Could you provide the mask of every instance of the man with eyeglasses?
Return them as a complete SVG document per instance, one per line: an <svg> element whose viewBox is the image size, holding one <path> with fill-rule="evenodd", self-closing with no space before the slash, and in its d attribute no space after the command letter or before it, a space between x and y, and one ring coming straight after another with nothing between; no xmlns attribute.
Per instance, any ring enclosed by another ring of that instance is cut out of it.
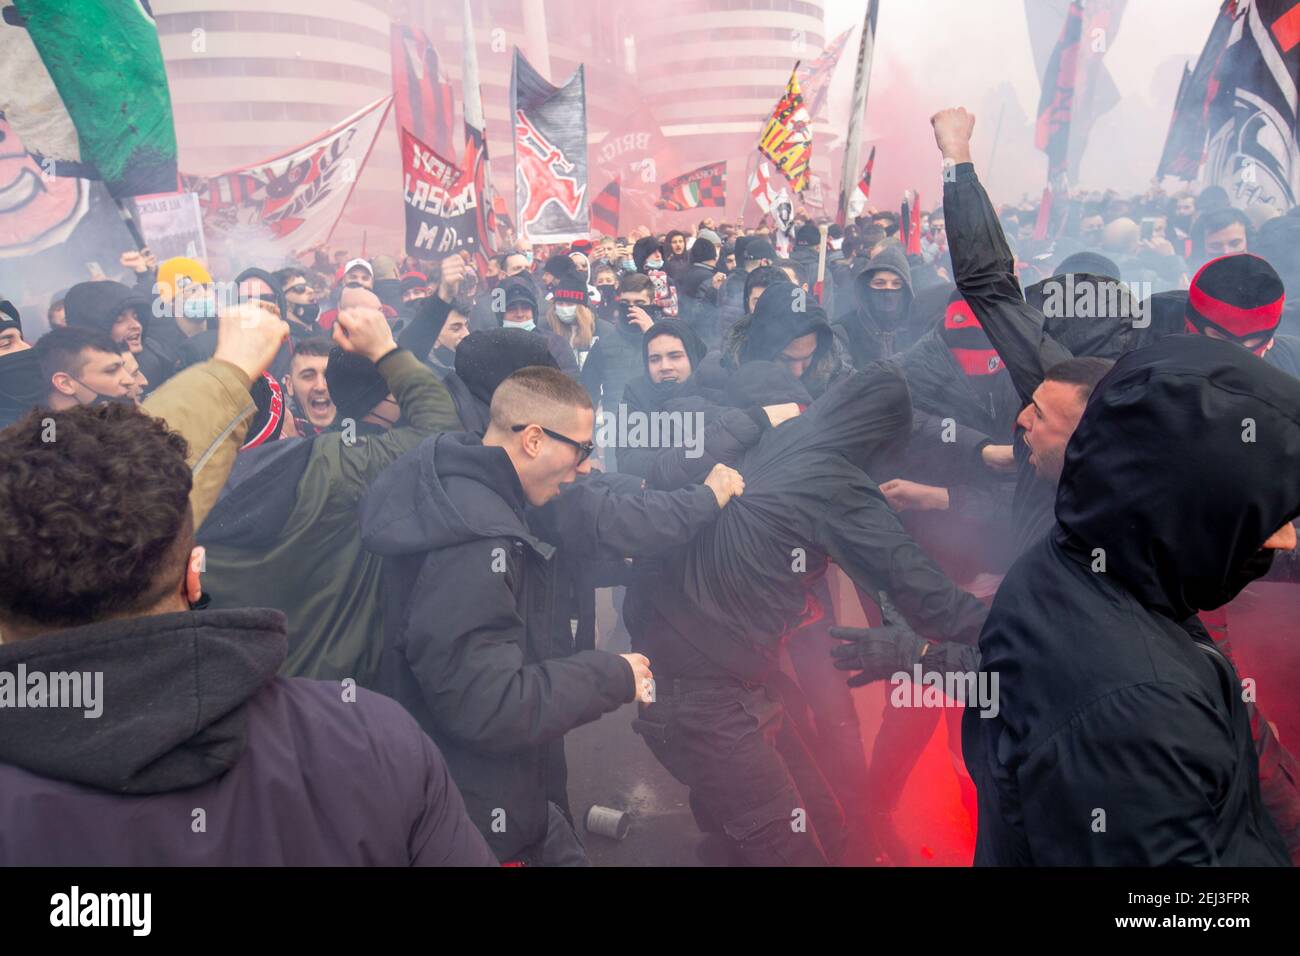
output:
<svg viewBox="0 0 1300 956"><path fill-rule="evenodd" d="M565 589L556 586L571 544L553 545L541 513L581 494L590 470L594 412L584 388L555 368L527 367L513 373L493 393L486 435L449 434L425 441L379 476L359 509L364 546L386 558L383 571L384 649L377 688L402 703L443 750L471 817L503 864L586 865L587 859L568 816L563 757L563 734L645 695L653 674L645 656L576 649L570 636ZM659 525L648 536L688 535L711 519L742 486L736 473L721 467L683 496L687 508L658 507ZM578 501L585 515L558 523L587 525L591 543L579 557L606 557L615 543L628 544L626 527L657 505L606 497L603 510Z"/></svg>
<svg viewBox="0 0 1300 956"><path fill-rule="evenodd" d="M294 340L320 335L321 329L317 324L320 311L315 292L303 271L292 269L283 269L274 274L279 284L286 304L286 310L283 317L290 327L291 335Z"/></svg>

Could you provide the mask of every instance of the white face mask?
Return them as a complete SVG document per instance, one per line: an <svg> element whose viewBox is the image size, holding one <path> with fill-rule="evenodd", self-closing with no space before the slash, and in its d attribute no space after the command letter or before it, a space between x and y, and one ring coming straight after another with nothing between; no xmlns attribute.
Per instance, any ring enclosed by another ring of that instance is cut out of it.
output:
<svg viewBox="0 0 1300 956"><path fill-rule="evenodd" d="M557 305L554 307L557 320L566 325L571 325L576 321L577 309L577 305Z"/></svg>

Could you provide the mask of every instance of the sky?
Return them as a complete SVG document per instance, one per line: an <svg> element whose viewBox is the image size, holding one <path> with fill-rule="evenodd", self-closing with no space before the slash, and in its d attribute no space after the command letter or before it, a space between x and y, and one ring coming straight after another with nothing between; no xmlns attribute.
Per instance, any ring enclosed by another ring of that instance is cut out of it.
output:
<svg viewBox="0 0 1300 956"><path fill-rule="evenodd" d="M965 105L978 114L974 150L977 163L997 160L985 179L996 199L1013 201L1026 191L1040 190L1046 174L1046 158L1032 146L1032 124L1040 91L1027 28L1024 0L881 0L866 140L889 136L895 155L904 153L910 166L934 148L927 124L913 125L911 115L928 116L944 106ZM1139 191L1149 187L1164 140L1183 62L1193 62L1203 47L1222 0L1130 0L1104 60L1121 93L1121 103L1095 127L1080 170L1080 186ZM825 0L828 38L861 21L867 0ZM847 116L857 38L838 69L831 99L832 115ZM991 99L1001 86L1012 94L994 158L991 148L999 111ZM877 165L887 183L901 170L889 168L883 142Z"/></svg>

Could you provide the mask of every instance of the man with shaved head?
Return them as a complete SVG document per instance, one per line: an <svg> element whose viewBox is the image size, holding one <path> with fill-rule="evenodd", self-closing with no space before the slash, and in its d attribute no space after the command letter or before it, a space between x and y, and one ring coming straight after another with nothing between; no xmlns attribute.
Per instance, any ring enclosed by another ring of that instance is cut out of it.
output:
<svg viewBox="0 0 1300 956"><path fill-rule="evenodd" d="M615 557L632 556L652 537L672 537L671 524L690 534L740 490L739 476L722 466L691 491L647 495L685 494L674 504L634 499L636 495L602 495L597 478L588 479L595 413L586 390L557 369L530 365L511 374L493 392L486 434L447 434L425 441L386 471L368 492L359 511L365 547L384 556L384 647L378 689L402 703L444 751L472 818L502 863L585 866L587 859L566 811L563 734L644 695L652 672L645 656L575 648L563 581L565 560L599 556L616 547ZM553 536L543 513L573 505L555 524L570 531ZM646 528L646 514L654 514L656 527Z"/></svg>

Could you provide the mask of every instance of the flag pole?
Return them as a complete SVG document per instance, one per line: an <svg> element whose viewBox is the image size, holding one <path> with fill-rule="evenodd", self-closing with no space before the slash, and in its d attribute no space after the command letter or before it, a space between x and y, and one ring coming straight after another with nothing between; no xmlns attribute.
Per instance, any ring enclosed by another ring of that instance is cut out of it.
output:
<svg viewBox="0 0 1300 956"><path fill-rule="evenodd" d="M856 187L856 172L860 154L863 118L866 110L871 64L873 59L879 0L868 0L859 48L849 122L846 137L838 206L838 218L841 223L847 223L848 205L852 189Z"/></svg>

